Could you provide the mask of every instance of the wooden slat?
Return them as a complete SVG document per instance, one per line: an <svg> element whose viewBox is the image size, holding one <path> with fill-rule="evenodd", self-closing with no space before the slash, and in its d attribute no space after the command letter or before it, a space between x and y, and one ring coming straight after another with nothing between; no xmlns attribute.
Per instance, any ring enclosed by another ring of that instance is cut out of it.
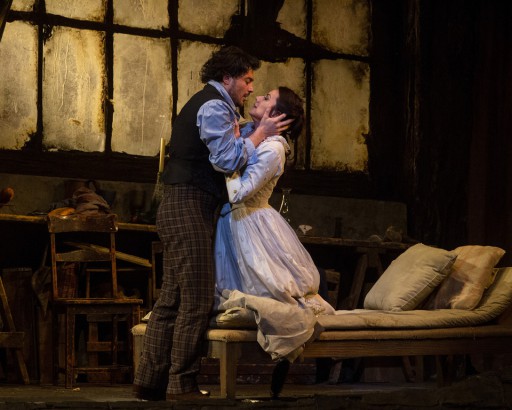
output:
<svg viewBox="0 0 512 410"><path fill-rule="evenodd" d="M0 332L0 348L20 348L20 346L23 346L24 340L24 332Z"/></svg>
<svg viewBox="0 0 512 410"><path fill-rule="evenodd" d="M77 261L84 262L95 262L110 261L110 254L93 249L81 249L67 252L59 253L55 255L56 262L73 262Z"/></svg>
<svg viewBox="0 0 512 410"><path fill-rule="evenodd" d="M121 252L116 249L115 255L117 259L129 262L145 267L150 268L152 267L151 262L147 259ZM109 249L98 245L76 242L66 242L66 244L78 247L79 248L93 250L105 254L109 254Z"/></svg>
<svg viewBox="0 0 512 410"><path fill-rule="evenodd" d="M316 342L307 346L303 353L303 357L327 357L350 358L360 357L401 356L455 355L492 352L495 353L505 353L509 351L512 339L509 335L505 337L491 337L478 339L466 338L457 338L414 340L343 340L324 342Z"/></svg>
<svg viewBox="0 0 512 410"><path fill-rule="evenodd" d="M63 216L48 215L48 228L50 233L75 232L83 231L92 232L117 232L117 214L93 215L89 215L71 214L73 215Z"/></svg>
<svg viewBox="0 0 512 410"><path fill-rule="evenodd" d="M90 367L74 367L74 371L77 373L83 373L81 374L90 373L109 373L113 371L130 372L131 372L131 366L127 365L104 365L106 366Z"/></svg>

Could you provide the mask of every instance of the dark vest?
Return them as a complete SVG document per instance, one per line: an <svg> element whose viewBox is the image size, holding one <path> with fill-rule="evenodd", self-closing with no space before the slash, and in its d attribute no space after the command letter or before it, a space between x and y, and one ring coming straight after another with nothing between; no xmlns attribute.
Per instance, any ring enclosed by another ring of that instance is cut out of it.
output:
<svg viewBox="0 0 512 410"><path fill-rule="evenodd" d="M185 183L193 185L220 198L226 195L225 179L222 173L215 171L209 160L209 151L206 145L200 138L199 129L196 124L199 108L208 101L216 99L225 100L216 88L208 84L203 89L192 96L182 109L174 122L169 147L169 160L164 170L162 177L163 182L168 185Z"/></svg>

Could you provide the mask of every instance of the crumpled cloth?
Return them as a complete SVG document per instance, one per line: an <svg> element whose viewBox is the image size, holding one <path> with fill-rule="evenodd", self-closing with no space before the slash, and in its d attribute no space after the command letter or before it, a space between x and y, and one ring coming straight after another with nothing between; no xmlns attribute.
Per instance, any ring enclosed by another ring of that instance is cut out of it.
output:
<svg viewBox="0 0 512 410"><path fill-rule="evenodd" d="M110 213L110 206L103 197L98 194L94 191L86 187L81 187L74 192L72 198L75 202L75 213L80 214L87 215L102 214L106 214Z"/></svg>
<svg viewBox="0 0 512 410"><path fill-rule="evenodd" d="M273 361L285 358L292 362L301 354L306 343L314 339L321 330L321 326L317 322L317 318L311 309L285 303L270 298L246 294L237 290L223 290L223 296L226 300L222 302L220 308L228 311L232 308L244 308L254 311L257 328L257 341L264 350L271 355Z"/></svg>

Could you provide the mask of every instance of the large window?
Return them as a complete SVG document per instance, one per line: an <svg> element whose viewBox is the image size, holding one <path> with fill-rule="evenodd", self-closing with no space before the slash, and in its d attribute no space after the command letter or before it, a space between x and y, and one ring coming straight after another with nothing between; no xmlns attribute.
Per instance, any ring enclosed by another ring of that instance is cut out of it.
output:
<svg viewBox="0 0 512 410"><path fill-rule="evenodd" d="M260 95L280 85L290 86L304 98L307 115L306 129L294 149L294 170L367 173L368 152L365 138L369 131L370 72L369 57L370 6L367 0L285 0L281 3L250 0L14 0L0 45L2 68L0 79L0 157L17 159L7 165L20 164L36 153L62 161L63 155L71 151L78 155L78 162L69 165L69 172L84 173L107 169L107 164L83 168L84 160L99 164L107 159L114 178L143 180L155 174L146 168L157 160L161 137L169 141L173 118L192 94L202 87L199 77L200 68L211 53L223 44L242 45L262 60L262 67L256 72L255 95ZM30 172L44 172L42 163L40 168L33 166ZM132 164L132 173L124 171L127 163Z"/></svg>

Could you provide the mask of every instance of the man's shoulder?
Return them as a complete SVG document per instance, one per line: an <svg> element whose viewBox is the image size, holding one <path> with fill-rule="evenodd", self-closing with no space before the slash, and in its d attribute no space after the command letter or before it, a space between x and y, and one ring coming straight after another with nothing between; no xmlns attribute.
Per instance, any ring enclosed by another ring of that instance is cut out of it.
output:
<svg viewBox="0 0 512 410"><path fill-rule="evenodd" d="M206 84L203 88L197 92L196 92L192 98L200 98L219 99L224 100L223 96L219 90L213 86L209 84Z"/></svg>
<svg viewBox="0 0 512 410"><path fill-rule="evenodd" d="M212 100L216 100L226 102L224 98L220 92L214 87L208 84L204 88L194 94L184 106L191 105L200 106L207 102Z"/></svg>
<svg viewBox="0 0 512 410"><path fill-rule="evenodd" d="M186 113L196 112L206 103L212 101L216 104L221 104L225 103L225 101L220 93L212 86L206 85L203 89L197 92L188 100L186 104L182 107L181 112Z"/></svg>

